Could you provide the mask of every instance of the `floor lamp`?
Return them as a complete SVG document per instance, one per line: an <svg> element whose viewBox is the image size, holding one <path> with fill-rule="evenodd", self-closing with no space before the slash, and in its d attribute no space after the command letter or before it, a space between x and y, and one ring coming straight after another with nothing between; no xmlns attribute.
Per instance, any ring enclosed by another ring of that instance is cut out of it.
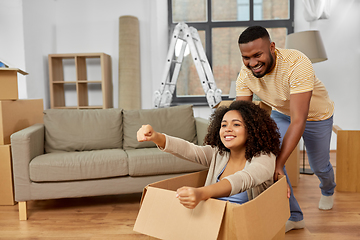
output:
<svg viewBox="0 0 360 240"><path fill-rule="evenodd" d="M315 30L311 30L309 31L305 31L293 33L287 36L286 41L285 48L290 49L295 49L300 51L306 55L310 60L313 63L321 62L327 60L327 56L319 31ZM305 169L305 144L304 142L303 153L303 167L299 169L301 174L315 174L309 169Z"/></svg>

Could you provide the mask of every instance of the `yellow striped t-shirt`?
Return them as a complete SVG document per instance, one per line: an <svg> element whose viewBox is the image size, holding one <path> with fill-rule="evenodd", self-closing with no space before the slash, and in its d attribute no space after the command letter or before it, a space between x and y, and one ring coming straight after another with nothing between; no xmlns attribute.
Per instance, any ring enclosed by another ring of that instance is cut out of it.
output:
<svg viewBox="0 0 360 240"><path fill-rule="evenodd" d="M251 71L245 66L242 67L236 82L236 90L237 96L250 96L254 93L265 103L272 107L273 109L286 115L290 116L290 95L292 94L313 91L310 103L308 117L307 121L316 121L325 120L331 117L334 111L334 102L329 98L328 93L324 85L315 75L311 62L304 54L296 50L275 48L276 63L275 67L272 71L261 78L256 78Z"/></svg>

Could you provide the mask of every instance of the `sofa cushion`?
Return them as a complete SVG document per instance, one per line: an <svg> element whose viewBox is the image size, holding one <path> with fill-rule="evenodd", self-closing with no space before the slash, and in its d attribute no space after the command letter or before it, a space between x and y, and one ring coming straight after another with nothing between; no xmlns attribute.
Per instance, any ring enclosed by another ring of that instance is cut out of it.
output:
<svg viewBox="0 0 360 240"><path fill-rule="evenodd" d="M142 125L149 124L153 127L155 131L168 134L169 135L181 138L197 144L196 127L195 119L193 115L193 110L191 105L184 105L167 108L138 110L123 110L124 135L123 146L124 150L131 149L155 147L157 146L152 142L137 142L137 131Z"/></svg>
<svg viewBox="0 0 360 240"><path fill-rule="evenodd" d="M128 175L128 171L127 154L121 149L108 149L106 150L100 150L77 152L63 152L51 153L40 155L35 158L30 162L29 167L30 179L35 182L47 182L68 181L107 178L122 176Z"/></svg>
<svg viewBox="0 0 360 240"><path fill-rule="evenodd" d="M179 158L169 153L162 152L157 148L144 148L146 149L141 149L125 150L128 155L129 173L130 176L144 176L165 174L190 172L202 170L207 169L205 166L185 160Z"/></svg>
<svg viewBox="0 0 360 240"><path fill-rule="evenodd" d="M47 153L61 151L82 151L106 149L122 148L122 109L116 109L78 110L70 109L52 109L44 111L45 137L45 149Z"/></svg>

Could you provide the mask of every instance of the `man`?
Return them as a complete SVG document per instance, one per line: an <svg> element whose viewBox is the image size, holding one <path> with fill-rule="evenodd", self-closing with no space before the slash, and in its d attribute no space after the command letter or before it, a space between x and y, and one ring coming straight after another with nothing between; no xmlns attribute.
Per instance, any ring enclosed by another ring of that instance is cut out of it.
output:
<svg viewBox="0 0 360 240"><path fill-rule="evenodd" d="M332 209L335 184L333 168L330 162L330 142L332 130L334 106L323 83L316 77L310 61L305 55L296 50L276 48L265 28L258 26L254 26L246 29L240 36L238 41L244 65L239 74L236 84L237 100L246 100L251 101L254 94L273 109L271 116L276 122L280 131L282 144L280 153L277 157L274 177L276 181L279 174L285 174L290 186L291 194L289 199L291 215L286 224L286 232L295 229L304 228L303 214L298 203L293 194L291 185L284 166L287 159L297 145L302 135L306 146L310 166L320 181L321 196L318 209L327 210Z"/></svg>

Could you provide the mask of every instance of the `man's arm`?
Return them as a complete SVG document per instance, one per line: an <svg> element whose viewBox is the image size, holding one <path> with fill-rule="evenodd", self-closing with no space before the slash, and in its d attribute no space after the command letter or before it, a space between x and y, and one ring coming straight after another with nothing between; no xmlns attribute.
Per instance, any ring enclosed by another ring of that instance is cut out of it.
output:
<svg viewBox="0 0 360 240"><path fill-rule="evenodd" d="M310 101L312 95L312 91L303 93L293 94L290 95L290 114L291 122L285 135L282 144L281 151L277 158L274 179L277 180L279 174L284 175L283 168L288 158L297 145L305 129L307 117L308 116Z"/></svg>

